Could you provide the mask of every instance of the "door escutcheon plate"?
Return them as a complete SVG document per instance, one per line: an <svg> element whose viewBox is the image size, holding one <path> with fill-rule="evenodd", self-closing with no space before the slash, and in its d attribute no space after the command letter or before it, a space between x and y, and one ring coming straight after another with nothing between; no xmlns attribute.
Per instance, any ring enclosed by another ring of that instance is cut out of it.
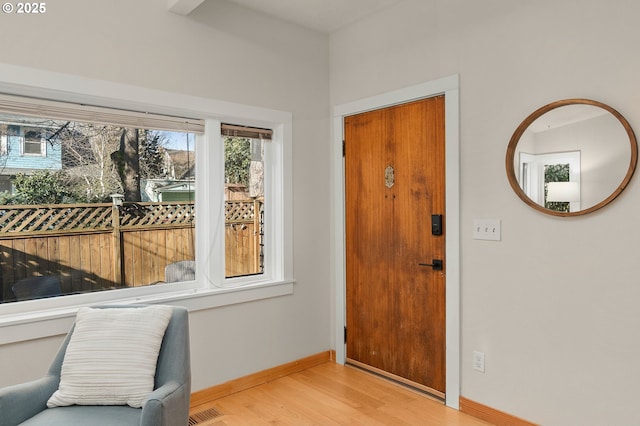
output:
<svg viewBox="0 0 640 426"><path fill-rule="evenodd" d="M394 168L390 165L386 167L385 172L385 185L388 189L394 186L395 180Z"/></svg>

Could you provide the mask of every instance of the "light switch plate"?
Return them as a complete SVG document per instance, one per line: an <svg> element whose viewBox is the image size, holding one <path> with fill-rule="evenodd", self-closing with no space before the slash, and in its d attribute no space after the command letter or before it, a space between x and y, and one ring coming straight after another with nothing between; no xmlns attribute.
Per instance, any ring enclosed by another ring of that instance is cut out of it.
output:
<svg viewBox="0 0 640 426"><path fill-rule="evenodd" d="M474 219L473 224L473 238L478 240L482 240L501 241L501 221L498 219Z"/></svg>
<svg viewBox="0 0 640 426"><path fill-rule="evenodd" d="M485 371L485 355L483 352L475 351L473 353L473 369L480 372L484 373Z"/></svg>

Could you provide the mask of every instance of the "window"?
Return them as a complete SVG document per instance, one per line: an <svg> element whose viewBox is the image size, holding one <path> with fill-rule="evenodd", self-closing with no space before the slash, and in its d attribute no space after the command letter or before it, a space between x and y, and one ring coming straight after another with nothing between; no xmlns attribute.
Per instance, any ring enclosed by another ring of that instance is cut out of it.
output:
<svg viewBox="0 0 640 426"><path fill-rule="evenodd" d="M31 128L23 128L24 134L22 141L21 151L23 155L44 156L46 155L45 133L45 129ZM9 124L5 122L4 124Z"/></svg>
<svg viewBox="0 0 640 426"><path fill-rule="evenodd" d="M222 124L222 130L225 153L225 274L226 278L264 274L265 238L264 215L265 209L264 178L265 174L264 161L265 143L271 139L271 130L250 128L236 125Z"/></svg>
<svg viewBox="0 0 640 426"><path fill-rule="evenodd" d="M0 269L3 280L2 302L25 300L40 297L34 277L55 277L55 289L46 294L53 296L79 294L115 289L147 286L158 283L193 280L195 276L195 154L193 133L16 115L0 113L0 126L21 137L9 137L9 144L22 142L24 155L39 155L45 143L51 145L51 153L58 153L60 167L52 167L52 163L12 161L6 158L11 171L0 173L13 181L14 191L0 195L0 215L3 225L0 231L3 253ZM172 273L174 266L180 264L180 274Z"/></svg>
<svg viewBox="0 0 640 426"><path fill-rule="evenodd" d="M59 105L65 113L48 119L69 120L69 113L77 121L161 130L172 130L189 134L189 144L193 147L196 176L194 181L195 217L200 217L195 235L196 280L171 283L158 282L153 285L128 287L35 300L25 303L0 303L0 344L60 334L68 329L67 320L80 305L103 303L174 303L193 309L201 309L290 294L293 290L291 197L292 193L291 159L292 113L148 89L38 71L23 72L20 68L0 64L3 80L0 84L0 92L27 95L33 98L0 94L0 113L11 111L15 115L41 118L43 109L57 114ZM264 195L267 202L264 206L264 247L263 270L261 274L225 278L224 201L224 152L221 134L222 123L218 116L245 126L272 130L272 140L264 145ZM8 144L8 156L0 157L0 172L12 172L1 162L16 159L21 149ZM82 256L99 256L101 244L83 250ZM2 297L12 292L5 284L2 288ZM40 162L51 162L53 156L49 153ZM0 211L0 232L6 223ZM162 196L174 195L169 187ZM47 149L54 149L59 145L47 143ZM109 105L109 110L91 105ZM62 102L43 100L38 98L57 99ZM0 242L0 250L4 255L4 244ZM181 184L182 191L190 186ZM0 190L0 200L5 193Z"/></svg>
<svg viewBox="0 0 640 426"><path fill-rule="evenodd" d="M580 187L581 175L580 171L581 155L580 151L559 152L534 154L521 152L519 156L520 183L524 191L532 200L548 209L563 212L571 212L580 210Z"/></svg>

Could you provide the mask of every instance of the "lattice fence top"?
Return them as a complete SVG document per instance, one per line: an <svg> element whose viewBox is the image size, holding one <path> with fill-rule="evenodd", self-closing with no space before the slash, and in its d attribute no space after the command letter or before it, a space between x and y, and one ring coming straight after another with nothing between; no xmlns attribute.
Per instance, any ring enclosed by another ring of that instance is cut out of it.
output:
<svg viewBox="0 0 640 426"><path fill-rule="evenodd" d="M0 205L0 236L30 233L47 233L73 231L101 231L114 229L112 204L108 203L96 204L40 205ZM175 203L153 203L149 202L133 203L125 202L117 211L117 218L120 228L189 225L193 225L195 221L195 206L193 202ZM263 205L262 201L249 200L238 200L225 202L226 223L254 222L256 205L260 213Z"/></svg>
<svg viewBox="0 0 640 426"><path fill-rule="evenodd" d="M193 202L189 203L187 202L178 204L172 203L126 203L126 201L120 209L120 227L137 226L183 225L192 225L195 221L195 207Z"/></svg>
<svg viewBox="0 0 640 426"><path fill-rule="evenodd" d="M50 233L59 232L102 231L114 229L114 214L111 202L101 204L43 205L0 206L0 236L31 233ZM174 225L194 225L194 203L125 203L116 212L115 220L119 222L120 228L145 226L146 227Z"/></svg>
<svg viewBox="0 0 640 426"><path fill-rule="evenodd" d="M255 215L256 202L253 200L238 200L234 201L227 201L225 205L225 219L227 223L252 222L254 221Z"/></svg>
<svg viewBox="0 0 640 426"><path fill-rule="evenodd" d="M111 204L97 204L93 205L44 205L0 206L0 235L5 234L39 232L51 232L71 230L100 230L112 228L112 213Z"/></svg>

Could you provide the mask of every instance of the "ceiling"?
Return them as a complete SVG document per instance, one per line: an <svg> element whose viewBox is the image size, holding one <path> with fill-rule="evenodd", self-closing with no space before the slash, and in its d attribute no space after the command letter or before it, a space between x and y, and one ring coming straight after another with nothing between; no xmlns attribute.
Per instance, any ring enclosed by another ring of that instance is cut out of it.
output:
<svg viewBox="0 0 640 426"><path fill-rule="evenodd" d="M229 1L308 28L325 33L330 33L378 11L401 1L402 0L227 0Z"/></svg>

